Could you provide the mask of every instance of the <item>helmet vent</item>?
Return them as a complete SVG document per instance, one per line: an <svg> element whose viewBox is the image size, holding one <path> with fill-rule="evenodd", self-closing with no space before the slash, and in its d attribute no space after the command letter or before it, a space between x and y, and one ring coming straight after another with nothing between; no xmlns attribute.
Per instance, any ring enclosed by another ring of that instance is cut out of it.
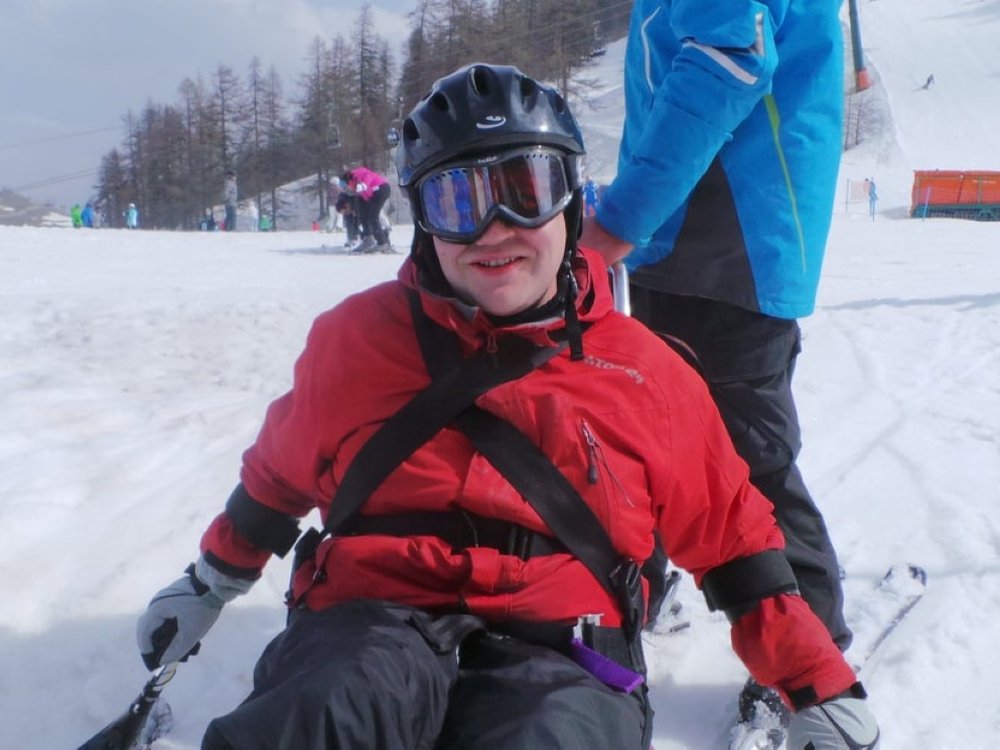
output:
<svg viewBox="0 0 1000 750"><path fill-rule="evenodd" d="M415 141L419 140L419 131L412 118L407 118L404 123L403 128L403 137L409 141Z"/></svg>
<svg viewBox="0 0 1000 750"><path fill-rule="evenodd" d="M480 96L488 96L491 88L492 78L491 71L486 67L476 65L470 71L470 81L473 91Z"/></svg>
<svg viewBox="0 0 1000 750"><path fill-rule="evenodd" d="M522 76L519 81L520 92L522 100L526 100L534 97L538 90L535 80Z"/></svg>
<svg viewBox="0 0 1000 750"><path fill-rule="evenodd" d="M449 111L450 107L448 99L445 95L440 92L436 92L430 97L429 104L439 111L447 113Z"/></svg>

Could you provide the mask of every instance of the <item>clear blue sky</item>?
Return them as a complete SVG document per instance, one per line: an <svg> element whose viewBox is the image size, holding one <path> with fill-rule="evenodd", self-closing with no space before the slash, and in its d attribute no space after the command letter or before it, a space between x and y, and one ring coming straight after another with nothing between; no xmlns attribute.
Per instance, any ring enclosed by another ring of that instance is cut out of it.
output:
<svg viewBox="0 0 1000 750"><path fill-rule="evenodd" d="M259 56L266 70L273 64L282 76L286 95L293 93L310 41L317 36L328 40L340 34L349 37L364 0L88 0L4 0L0 16L0 187L22 188L18 191L37 201L51 200L63 205L89 198L101 156L123 141L122 117L130 110L137 111L150 99L161 104L177 101L177 87L184 78L206 78L221 63L244 75L252 56ZM397 51L407 32L406 14L416 6L416 0L370 0L380 33ZM25 186L48 182L33 189Z"/></svg>

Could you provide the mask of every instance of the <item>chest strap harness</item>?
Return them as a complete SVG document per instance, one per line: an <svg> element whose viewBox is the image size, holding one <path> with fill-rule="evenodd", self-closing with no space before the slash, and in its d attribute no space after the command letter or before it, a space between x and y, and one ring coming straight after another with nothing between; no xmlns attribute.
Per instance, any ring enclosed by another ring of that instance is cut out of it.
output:
<svg viewBox="0 0 1000 750"><path fill-rule="evenodd" d="M568 548L557 538L531 530L518 524L494 518L489 518L460 509L449 511L416 511L373 516L357 515L347 520L338 532L338 536L354 536L372 534L404 537L409 536L435 536L451 544L455 551L478 547L493 548L504 554L527 560L532 557L569 552Z"/></svg>
<svg viewBox="0 0 1000 750"><path fill-rule="evenodd" d="M426 317L417 292L408 289L410 309L421 351L433 381L379 428L360 450L346 471L334 497L323 530L309 529L297 543L294 567L313 556L319 543L328 535L390 534L395 536L434 535L460 549L481 545L523 558L568 551L586 567L617 602L622 616L623 628L602 627L587 617L578 630L582 638L568 645L572 656L600 679L628 693L640 685L646 668L640 643L645 607L640 569L636 562L616 552L603 525L565 476L526 435L510 423L478 407L474 400L498 385L523 377L561 352L564 347L539 347L518 336L501 337L497 352L461 359L458 338ZM373 516L358 513L369 496L396 467L449 423L464 433L478 450L532 506L554 535L538 533L513 523L481 517L464 511L418 512ZM494 629L532 641L531 630L556 632L568 641L573 633L569 627L525 624L524 629L500 624ZM620 663L635 671L631 676L611 673Z"/></svg>

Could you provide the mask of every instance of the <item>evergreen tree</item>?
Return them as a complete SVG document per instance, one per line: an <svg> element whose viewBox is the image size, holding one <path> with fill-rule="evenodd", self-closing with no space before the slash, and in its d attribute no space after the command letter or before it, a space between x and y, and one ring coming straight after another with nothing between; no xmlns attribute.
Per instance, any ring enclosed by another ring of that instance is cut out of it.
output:
<svg viewBox="0 0 1000 750"><path fill-rule="evenodd" d="M269 71L263 91L264 95L262 111L261 131L265 134L265 144L262 155L262 184L269 193L269 198L266 205L262 202L260 209L262 217L266 212L271 219L273 228L277 230L281 212L277 187L285 181L285 176L290 174L288 167L283 170L282 165L287 165L291 142L290 127L286 120L281 81L276 69L272 66Z"/></svg>
<svg viewBox="0 0 1000 750"><path fill-rule="evenodd" d="M422 0L414 11L408 15L410 22L410 32L407 39L403 66L398 88L398 96L403 113L410 111L425 92L424 88L428 80L432 80L433 58L431 33L430 0Z"/></svg>
<svg viewBox="0 0 1000 750"><path fill-rule="evenodd" d="M321 219L327 213L326 198L326 187L328 176L328 147L335 128L334 115L336 107L330 85L330 49L323 40L316 36L311 44L308 59L308 69L301 79L303 95L299 109L297 139L303 172L315 175L315 179L310 189L317 197L317 218Z"/></svg>
<svg viewBox="0 0 1000 750"><path fill-rule="evenodd" d="M131 193L125 160L118 149L112 149L102 159L98 174L97 187L97 210L103 217L102 223L107 226L114 227L124 227L124 221L123 214L128 204Z"/></svg>
<svg viewBox="0 0 1000 750"><path fill-rule="evenodd" d="M339 35L328 42L315 38L307 51L308 66L293 102L286 99L276 69L264 74L258 57L251 59L245 85L228 65L218 64L207 86L201 78L183 80L178 87L178 103L169 106L149 101L138 116L129 111L124 118L124 141L103 158L98 179L98 198L112 224L122 225L121 214L130 202L138 203L144 227L195 227L206 209L219 203L225 170L236 169L243 198L255 197L261 214L268 213L276 227L283 218L277 187L310 176L309 191L317 196L317 216L325 215L328 180L358 162L391 176L391 149L385 137L390 127L401 128L401 120L434 81L459 66L478 61L516 65L527 73L581 96L588 82L574 70L608 39L625 33L631 8L631 0L420 0L409 17L410 27L398 80L387 42L377 33L373 8L367 3L357 15L348 41Z"/></svg>
<svg viewBox="0 0 1000 750"><path fill-rule="evenodd" d="M224 172L237 167L237 157L242 144L240 140L245 120L245 93L240 79L232 69L224 65L219 65L214 74L214 104L215 114L218 119L219 148L218 179L218 190L221 194Z"/></svg>
<svg viewBox="0 0 1000 750"><path fill-rule="evenodd" d="M245 139L245 153L242 160L241 179L244 197L252 195L259 215L261 211L261 196L263 181L263 155L266 142L265 118L267 80L262 70L262 65L259 57L253 56L249 67L247 81L247 133Z"/></svg>
<svg viewBox="0 0 1000 750"><path fill-rule="evenodd" d="M358 121L361 129L360 160L374 170L385 171L388 159L387 153L386 132L396 110L394 104L395 98L391 92L391 82L393 74L393 65L387 42L375 31L373 13L369 2L362 9L356 22L354 37L357 41L357 83Z"/></svg>

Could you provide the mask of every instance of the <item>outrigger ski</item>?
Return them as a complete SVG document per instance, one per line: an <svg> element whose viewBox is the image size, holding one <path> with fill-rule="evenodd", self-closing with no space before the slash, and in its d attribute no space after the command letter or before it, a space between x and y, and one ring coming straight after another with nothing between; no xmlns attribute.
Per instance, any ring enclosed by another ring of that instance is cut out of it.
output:
<svg viewBox="0 0 1000 750"><path fill-rule="evenodd" d="M166 684L174 677L178 664L174 662L165 665L148 681L124 714L109 724L97 734L78 748L78 750L147 750L152 743L164 735L171 729L173 722L172 712L168 704L159 697Z"/></svg>

